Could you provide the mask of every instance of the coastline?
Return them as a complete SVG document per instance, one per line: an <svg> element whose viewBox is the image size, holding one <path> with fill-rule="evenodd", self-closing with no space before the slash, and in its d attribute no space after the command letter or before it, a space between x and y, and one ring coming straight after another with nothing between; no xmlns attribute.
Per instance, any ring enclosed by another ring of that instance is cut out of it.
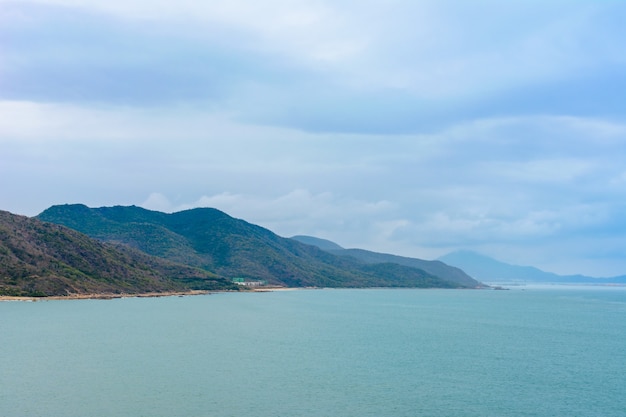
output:
<svg viewBox="0 0 626 417"><path fill-rule="evenodd" d="M107 300L125 298L139 298L176 297L203 295L225 292L237 292L238 291L220 290L189 290L187 291L151 292L143 293L101 293L79 294L72 294L61 296L45 296L41 297L19 296L8 296L0 295L0 302L9 302L14 301L31 302L53 300L83 300L87 299L102 300ZM275 287L269 286L267 287L246 288L247 291L239 291L239 292L263 292L285 291L297 290L301 288L287 287Z"/></svg>
<svg viewBox="0 0 626 417"><path fill-rule="evenodd" d="M198 290L178 291L158 292L136 293L101 293L79 294L72 294L61 296L46 296L40 297L18 296L10 296L0 295L0 302L10 302L14 301L31 302L54 300L84 300L88 299L97 300L108 300L124 298L141 298L176 297L203 295L227 292L258 293L311 290L350 289L400 289L400 287L371 287L337 288L315 287L291 287L267 286L265 287L258 287L246 288L242 291L222 290ZM508 288L495 288L498 289L510 289ZM417 289L415 288L404 288L407 289Z"/></svg>
<svg viewBox="0 0 626 417"><path fill-rule="evenodd" d="M0 296L0 302L5 301L20 301L31 302L53 300L78 300L91 299L106 300L124 298L137 298L160 297L185 296L204 295L218 292L220 291L196 290L188 290L190 291L170 292L159 292L137 293L108 293L86 294L71 294L63 296L27 297L29 296Z"/></svg>

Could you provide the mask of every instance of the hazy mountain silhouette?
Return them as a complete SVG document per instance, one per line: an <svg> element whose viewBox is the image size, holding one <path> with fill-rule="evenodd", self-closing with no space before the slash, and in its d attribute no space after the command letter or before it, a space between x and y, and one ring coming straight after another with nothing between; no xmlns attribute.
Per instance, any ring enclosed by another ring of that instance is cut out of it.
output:
<svg viewBox="0 0 626 417"><path fill-rule="evenodd" d="M448 264L456 266L462 269L478 279L485 282L497 282L516 281L520 282L569 283L626 283L626 276L621 276L609 278L598 278L581 275L560 275L553 273L544 271L531 266L521 266L505 263L484 255L474 252L473 251L455 251L439 258L442 261Z"/></svg>
<svg viewBox="0 0 626 417"><path fill-rule="evenodd" d="M339 245L331 241L314 237L298 235L291 238L301 242L314 245L333 254L345 257L349 257L357 259L368 264L386 263L391 264L396 264L420 269L454 283L468 287L480 287L482 284L474 279L462 270L439 261L424 260L416 258L404 257L359 249L344 249Z"/></svg>

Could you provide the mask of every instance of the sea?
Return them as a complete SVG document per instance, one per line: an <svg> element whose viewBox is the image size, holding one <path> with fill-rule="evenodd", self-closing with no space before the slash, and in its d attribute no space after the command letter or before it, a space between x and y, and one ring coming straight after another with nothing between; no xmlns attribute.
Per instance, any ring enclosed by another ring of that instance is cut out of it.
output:
<svg viewBox="0 0 626 417"><path fill-rule="evenodd" d="M186 417L417 417L626 416L626 287L562 286L518 286L509 290L337 289L214 294L198 296L101 300L57 300L30 302L0 302L0 416L15 417Z"/></svg>

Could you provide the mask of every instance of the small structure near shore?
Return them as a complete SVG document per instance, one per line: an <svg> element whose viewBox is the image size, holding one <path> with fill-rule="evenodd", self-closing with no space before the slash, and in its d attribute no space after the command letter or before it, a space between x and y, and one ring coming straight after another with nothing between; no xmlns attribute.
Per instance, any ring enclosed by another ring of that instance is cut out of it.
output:
<svg viewBox="0 0 626 417"><path fill-rule="evenodd" d="M268 281L264 280L247 280L244 278L233 278L232 281L234 283L241 286L251 287L255 287L266 286Z"/></svg>

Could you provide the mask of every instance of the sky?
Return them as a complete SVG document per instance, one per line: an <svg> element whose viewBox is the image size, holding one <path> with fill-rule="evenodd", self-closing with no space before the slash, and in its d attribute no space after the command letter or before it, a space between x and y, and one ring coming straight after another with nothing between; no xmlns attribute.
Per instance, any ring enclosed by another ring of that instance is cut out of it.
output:
<svg viewBox="0 0 626 417"><path fill-rule="evenodd" d="M214 207L287 237L301 233L331 240L341 245L431 260L455 250L473 250L513 264L532 265L554 273L614 276L626 273L626 1L444 0L175 0L0 0L0 209L32 217L54 204L81 203L91 206L135 205L168 213L196 207Z"/></svg>

